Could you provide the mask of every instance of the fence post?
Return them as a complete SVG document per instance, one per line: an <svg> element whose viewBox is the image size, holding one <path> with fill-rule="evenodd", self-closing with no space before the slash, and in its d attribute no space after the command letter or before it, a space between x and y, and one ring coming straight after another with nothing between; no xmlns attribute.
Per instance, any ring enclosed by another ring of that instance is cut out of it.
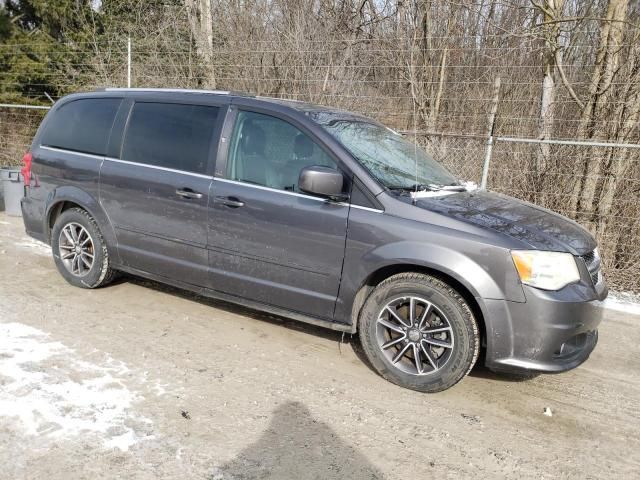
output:
<svg viewBox="0 0 640 480"><path fill-rule="evenodd" d="M491 109L488 121L488 136L486 144L485 156L480 186L480 189L486 189L490 163L492 155L492 151L494 142L494 133L495 121L499 99L499 93L501 81L500 77L496 77L494 84L494 92Z"/></svg>
<svg viewBox="0 0 640 480"><path fill-rule="evenodd" d="M127 45L127 88L131 88L131 38L129 35Z"/></svg>

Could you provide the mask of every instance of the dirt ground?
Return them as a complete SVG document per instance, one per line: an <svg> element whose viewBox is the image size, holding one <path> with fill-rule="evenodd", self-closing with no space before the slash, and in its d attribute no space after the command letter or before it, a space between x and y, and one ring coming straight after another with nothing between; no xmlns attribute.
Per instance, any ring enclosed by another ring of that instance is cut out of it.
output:
<svg viewBox="0 0 640 480"><path fill-rule="evenodd" d="M607 310L596 351L582 367L562 375L544 376L525 382L508 381L477 367L460 385L440 394L427 395L401 389L375 375L359 357L357 344L335 333L195 296L140 279L126 278L107 288L91 291L71 287L58 275L47 248L25 237L21 220L0 215L0 479L126 478L283 479L577 478L640 478L640 316Z"/></svg>

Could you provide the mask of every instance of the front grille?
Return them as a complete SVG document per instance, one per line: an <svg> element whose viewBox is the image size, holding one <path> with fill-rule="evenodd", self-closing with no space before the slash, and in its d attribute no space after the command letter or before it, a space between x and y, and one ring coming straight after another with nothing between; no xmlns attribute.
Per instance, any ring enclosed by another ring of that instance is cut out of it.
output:
<svg viewBox="0 0 640 480"><path fill-rule="evenodd" d="M582 257L588 267L591 263L592 264L596 257L596 250L593 251L588 253L582 256Z"/></svg>
<svg viewBox="0 0 640 480"><path fill-rule="evenodd" d="M593 284L596 285L601 281L601 262L599 254L596 248L593 251L583 255L581 257L585 263Z"/></svg>

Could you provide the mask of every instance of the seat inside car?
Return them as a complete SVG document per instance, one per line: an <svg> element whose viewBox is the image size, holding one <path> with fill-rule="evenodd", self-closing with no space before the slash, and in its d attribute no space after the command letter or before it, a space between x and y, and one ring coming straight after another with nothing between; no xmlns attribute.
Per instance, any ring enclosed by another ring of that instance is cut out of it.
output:
<svg viewBox="0 0 640 480"><path fill-rule="evenodd" d="M264 130L259 126L252 122L245 122L242 128L242 134L238 151L238 156L237 167L235 178L239 180L262 185L266 184L266 176L265 172L266 160L265 150L266 140L266 136Z"/></svg>
<svg viewBox="0 0 640 480"><path fill-rule="evenodd" d="M314 144L307 136L301 133L298 133L295 138L293 152L294 154L292 159L288 161L282 173L282 181L284 189L297 191L297 188L299 176L302 169L313 164L313 160Z"/></svg>

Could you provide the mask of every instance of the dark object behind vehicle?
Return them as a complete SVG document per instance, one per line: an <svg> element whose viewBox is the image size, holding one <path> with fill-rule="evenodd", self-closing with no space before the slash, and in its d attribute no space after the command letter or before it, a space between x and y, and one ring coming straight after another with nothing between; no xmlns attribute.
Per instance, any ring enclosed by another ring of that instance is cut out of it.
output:
<svg viewBox="0 0 640 480"><path fill-rule="evenodd" d="M6 210L7 215L16 216L22 216L20 202L24 194L24 189L23 178L19 170L15 169L8 168L4 169L0 169L0 210Z"/></svg>
<svg viewBox="0 0 640 480"><path fill-rule="evenodd" d="M214 92L118 89L64 97L48 113L31 145L33 181L22 204L27 233L51 244L57 267L69 283L89 289L104 285L120 270L276 314L360 335L365 352L380 375L402 386L432 393L455 385L473 366L484 346L484 362L492 370L510 372L560 372L581 364L595 347L601 314L599 303L607 293L594 238L575 222L533 205L490 192L470 191L432 158L384 126L358 115L303 103Z"/></svg>

